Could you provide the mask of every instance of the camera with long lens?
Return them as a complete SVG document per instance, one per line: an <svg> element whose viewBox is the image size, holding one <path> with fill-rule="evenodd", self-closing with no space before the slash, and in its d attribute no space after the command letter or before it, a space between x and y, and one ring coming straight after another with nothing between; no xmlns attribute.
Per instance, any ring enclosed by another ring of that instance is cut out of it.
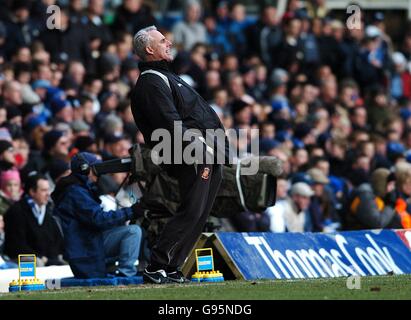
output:
<svg viewBox="0 0 411 320"><path fill-rule="evenodd" d="M241 172L244 166L242 162L232 166L224 166L223 179L212 209L210 214L216 217L228 217L246 211L258 213L275 204L277 177L282 173L282 162L275 157L265 156L257 157L260 166L256 175L242 175ZM92 169L97 176L112 173L127 172L129 184L136 182L143 194L140 203L154 212L166 212L170 215L176 215L180 202L180 197L178 183L176 179L168 175L167 172L153 162L152 150L143 145L135 144L129 151L130 157L106 161L93 165Z"/></svg>
<svg viewBox="0 0 411 320"><path fill-rule="evenodd" d="M93 172L98 176L105 174L126 172L128 173L135 174L135 173L143 170L143 162L141 156L141 150L139 145L135 144L129 150L130 157L110 160L98 163L92 166Z"/></svg>

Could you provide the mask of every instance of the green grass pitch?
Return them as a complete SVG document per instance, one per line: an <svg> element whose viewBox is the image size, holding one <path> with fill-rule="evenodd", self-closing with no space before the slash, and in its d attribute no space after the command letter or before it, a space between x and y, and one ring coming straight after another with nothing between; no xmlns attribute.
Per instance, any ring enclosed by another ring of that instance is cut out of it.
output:
<svg viewBox="0 0 411 320"><path fill-rule="evenodd" d="M320 300L337 299L411 299L411 275L389 275L385 276L376 276L362 277L360 283L360 289L347 289L347 277L337 278L305 279L291 280L269 280L247 281L227 281L219 283L196 283L180 285L175 284L159 285L143 285L112 287L98 287L64 288L59 290L36 292L27 292L5 293L0 294L0 300L18 299L65 300L112 299L165 300L249 300L316 299Z"/></svg>

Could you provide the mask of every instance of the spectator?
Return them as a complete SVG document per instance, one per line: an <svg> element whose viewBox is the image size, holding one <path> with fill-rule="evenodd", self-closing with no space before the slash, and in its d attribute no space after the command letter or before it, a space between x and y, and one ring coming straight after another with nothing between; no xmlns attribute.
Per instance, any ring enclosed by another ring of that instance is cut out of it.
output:
<svg viewBox="0 0 411 320"><path fill-rule="evenodd" d="M400 218L401 227L405 229L411 228L411 206L410 202L411 192L411 167L407 162L405 165L396 165L396 185L397 197L395 203L395 208Z"/></svg>
<svg viewBox="0 0 411 320"><path fill-rule="evenodd" d="M309 211L310 199L314 194L310 186L304 182L297 182L292 186L290 191L291 195L291 199L289 201L289 205L288 209L284 212L284 221L286 228L287 232L307 232L313 230L312 223Z"/></svg>
<svg viewBox="0 0 411 320"><path fill-rule="evenodd" d="M6 140L0 140L0 171L12 169L15 165L15 161L13 144L10 142Z"/></svg>
<svg viewBox="0 0 411 320"><path fill-rule="evenodd" d="M248 48L249 53L255 53L262 57L263 61L268 68L268 70L271 70L273 63L272 57L275 49L280 43L282 35L282 31L278 24L276 6L268 5L261 10L260 17L256 24L253 24L248 27L246 31Z"/></svg>
<svg viewBox="0 0 411 320"><path fill-rule="evenodd" d="M99 51L101 46L105 46L112 41L112 35L110 29L105 23L104 25L102 17L104 12L104 0L90 0L88 4L86 16L82 20L85 25L85 30L89 36L90 44L93 50Z"/></svg>
<svg viewBox="0 0 411 320"><path fill-rule="evenodd" d="M69 101L60 99L61 98L56 98L51 101L51 109L53 116L53 122L56 123L60 121L62 121L68 124L72 122L73 120L73 109Z"/></svg>
<svg viewBox="0 0 411 320"><path fill-rule="evenodd" d="M371 178L371 183L366 183L362 184L355 189L350 197L349 208L343 220L345 229L354 230L369 229L392 228L397 228L401 226L399 217L395 211L395 193L393 193L394 185L394 176L390 174L389 170L381 168L373 171Z"/></svg>
<svg viewBox="0 0 411 320"><path fill-rule="evenodd" d="M228 23L226 27L227 37L229 41L233 47L233 52L240 58L244 58L246 53L246 30L254 21L250 18L246 16L246 9L244 5L239 2L233 1L229 6L229 18Z"/></svg>
<svg viewBox="0 0 411 320"><path fill-rule="evenodd" d="M6 29L7 35L5 43L5 53L8 59L16 52L16 49L22 46L29 46L39 35L40 31L40 27L30 16L31 3L23 0L17 0L13 1L10 9L10 14L6 23Z"/></svg>
<svg viewBox="0 0 411 320"><path fill-rule="evenodd" d="M318 168L313 168L307 171L312 180L312 188L314 193L311 198L309 210L312 215L311 216L312 224L314 232L332 232L337 230L340 226L336 211L336 204L334 201L332 191L327 186L330 182L329 178Z"/></svg>
<svg viewBox="0 0 411 320"><path fill-rule="evenodd" d="M288 188L288 184L287 180L283 178L279 178L277 181L276 202L274 206L267 208L266 212L270 219L270 228L269 226L271 232L286 232L285 218L284 218L286 210L289 210L289 199L287 194Z"/></svg>
<svg viewBox="0 0 411 320"><path fill-rule="evenodd" d="M206 29L204 25L200 20L201 16L201 8L200 3L195 0L189 0L186 4L184 11L184 20L177 23L173 28L174 41L176 46L186 51L190 51L196 42L200 42L201 43L205 43L207 39Z"/></svg>
<svg viewBox="0 0 411 320"><path fill-rule="evenodd" d="M151 11L151 9L148 5L144 4L142 0L124 0L121 5L117 7L114 20L112 27L113 31L124 31L128 33L133 35L136 31L148 26L156 24L156 20Z"/></svg>
<svg viewBox="0 0 411 320"><path fill-rule="evenodd" d="M407 68L407 61L404 55L400 52L394 52L392 56L393 63L394 65L394 69L391 80L391 93L392 97L398 101L399 99L404 97L409 99L411 96L410 86L411 84L411 75Z"/></svg>
<svg viewBox="0 0 411 320"><path fill-rule="evenodd" d="M9 209L12 204L20 200L22 193L21 182L20 175L18 171L14 169L10 170L0 172L0 215L4 215L7 210Z"/></svg>
<svg viewBox="0 0 411 320"><path fill-rule="evenodd" d="M106 153L103 155L107 158L115 157L118 158L128 157L129 155L128 151L131 147L131 143L129 138L123 135L118 136L112 135L110 135L105 138L104 145L104 150L102 150Z"/></svg>
<svg viewBox="0 0 411 320"><path fill-rule="evenodd" d="M48 178L50 186L50 192L54 191L56 185L60 179L70 174L71 171L68 163L62 160L58 159L54 159L50 164L50 165L47 169L46 177Z"/></svg>
<svg viewBox="0 0 411 320"><path fill-rule="evenodd" d="M60 159L66 161L69 154L69 139L64 135L62 131L52 130L43 135L43 143L44 147L42 152L37 153L32 156L27 164L24 169L25 172L35 171L45 173L45 172L53 159Z"/></svg>
<svg viewBox="0 0 411 320"><path fill-rule="evenodd" d="M9 208L5 215L5 252L11 259L17 259L19 254L36 254L40 264L49 265L59 265L64 263L59 257L62 252L62 236L55 220L52 215L52 208L49 200L50 192L48 180L40 174L35 173L26 179L25 186L25 193L23 198Z"/></svg>
<svg viewBox="0 0 411 320"><path fill-rule="evenodd" d="M71 22L67 8L61 8L60 13L60 19L56 19L56 29L48 29L41 33L41 40L44 44L45 49L49 52L52 57L56 57L62 54L66 54L71 60L81 61L85 65L89 65L91 60L91 53L89 45L89 40L86 33L84 31L82 25Z"/></svg>

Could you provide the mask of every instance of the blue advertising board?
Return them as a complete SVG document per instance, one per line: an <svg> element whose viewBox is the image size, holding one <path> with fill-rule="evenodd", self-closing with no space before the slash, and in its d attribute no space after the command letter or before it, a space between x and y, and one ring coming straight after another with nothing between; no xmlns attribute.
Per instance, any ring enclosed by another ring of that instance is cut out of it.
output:
<svg viewBox="0 0 411 320"><path fill-rule="evenodd" d="M201 256L199 257L198 258L198 271L204 271L213 270L213 257L211 256Z"/></svg>
<svg viewBox="0 0 411 320"><path fill-rule="evenodd" d="M246 280L259 279L282 279L303 278L334 277L356 275L362 276L369 275L384 275L388 273L401 274L411 274L411 252L393 230L371 230L367 231L352 231L329 234L317 233L239 233L221 232L216 235L226 252Z"/></svg>
<svg viewBox="0 0 411 320"><path fill-rule="evenodd" d="M35 277L35 262L20 262L20 276L23 277Z"/></svg>

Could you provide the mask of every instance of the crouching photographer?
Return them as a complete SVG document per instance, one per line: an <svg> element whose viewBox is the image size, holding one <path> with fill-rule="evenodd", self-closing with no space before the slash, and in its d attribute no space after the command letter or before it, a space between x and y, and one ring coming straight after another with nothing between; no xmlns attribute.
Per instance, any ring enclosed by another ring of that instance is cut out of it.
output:
<svg viewBox="0 0 411 320"><path fill-rule="evenodd" d="M68 261L75 278L99 278L108 276L110 264L114 261L118 262L117 268L114 273L115 276L134 276L137 272L135 263L139 256L142 233L141 228L137 225L125 225L126 221L139 218L143 214L137 204L128 208L124 208L113 211L103 211L96 184L98 178L92 167L101 161L94 155L85 151L74 156L71 161L71 167L72 173L58 182L55 190L52 194L52 198L55 203L54 214L60 221L64 237L64 259Z"/></svg>

